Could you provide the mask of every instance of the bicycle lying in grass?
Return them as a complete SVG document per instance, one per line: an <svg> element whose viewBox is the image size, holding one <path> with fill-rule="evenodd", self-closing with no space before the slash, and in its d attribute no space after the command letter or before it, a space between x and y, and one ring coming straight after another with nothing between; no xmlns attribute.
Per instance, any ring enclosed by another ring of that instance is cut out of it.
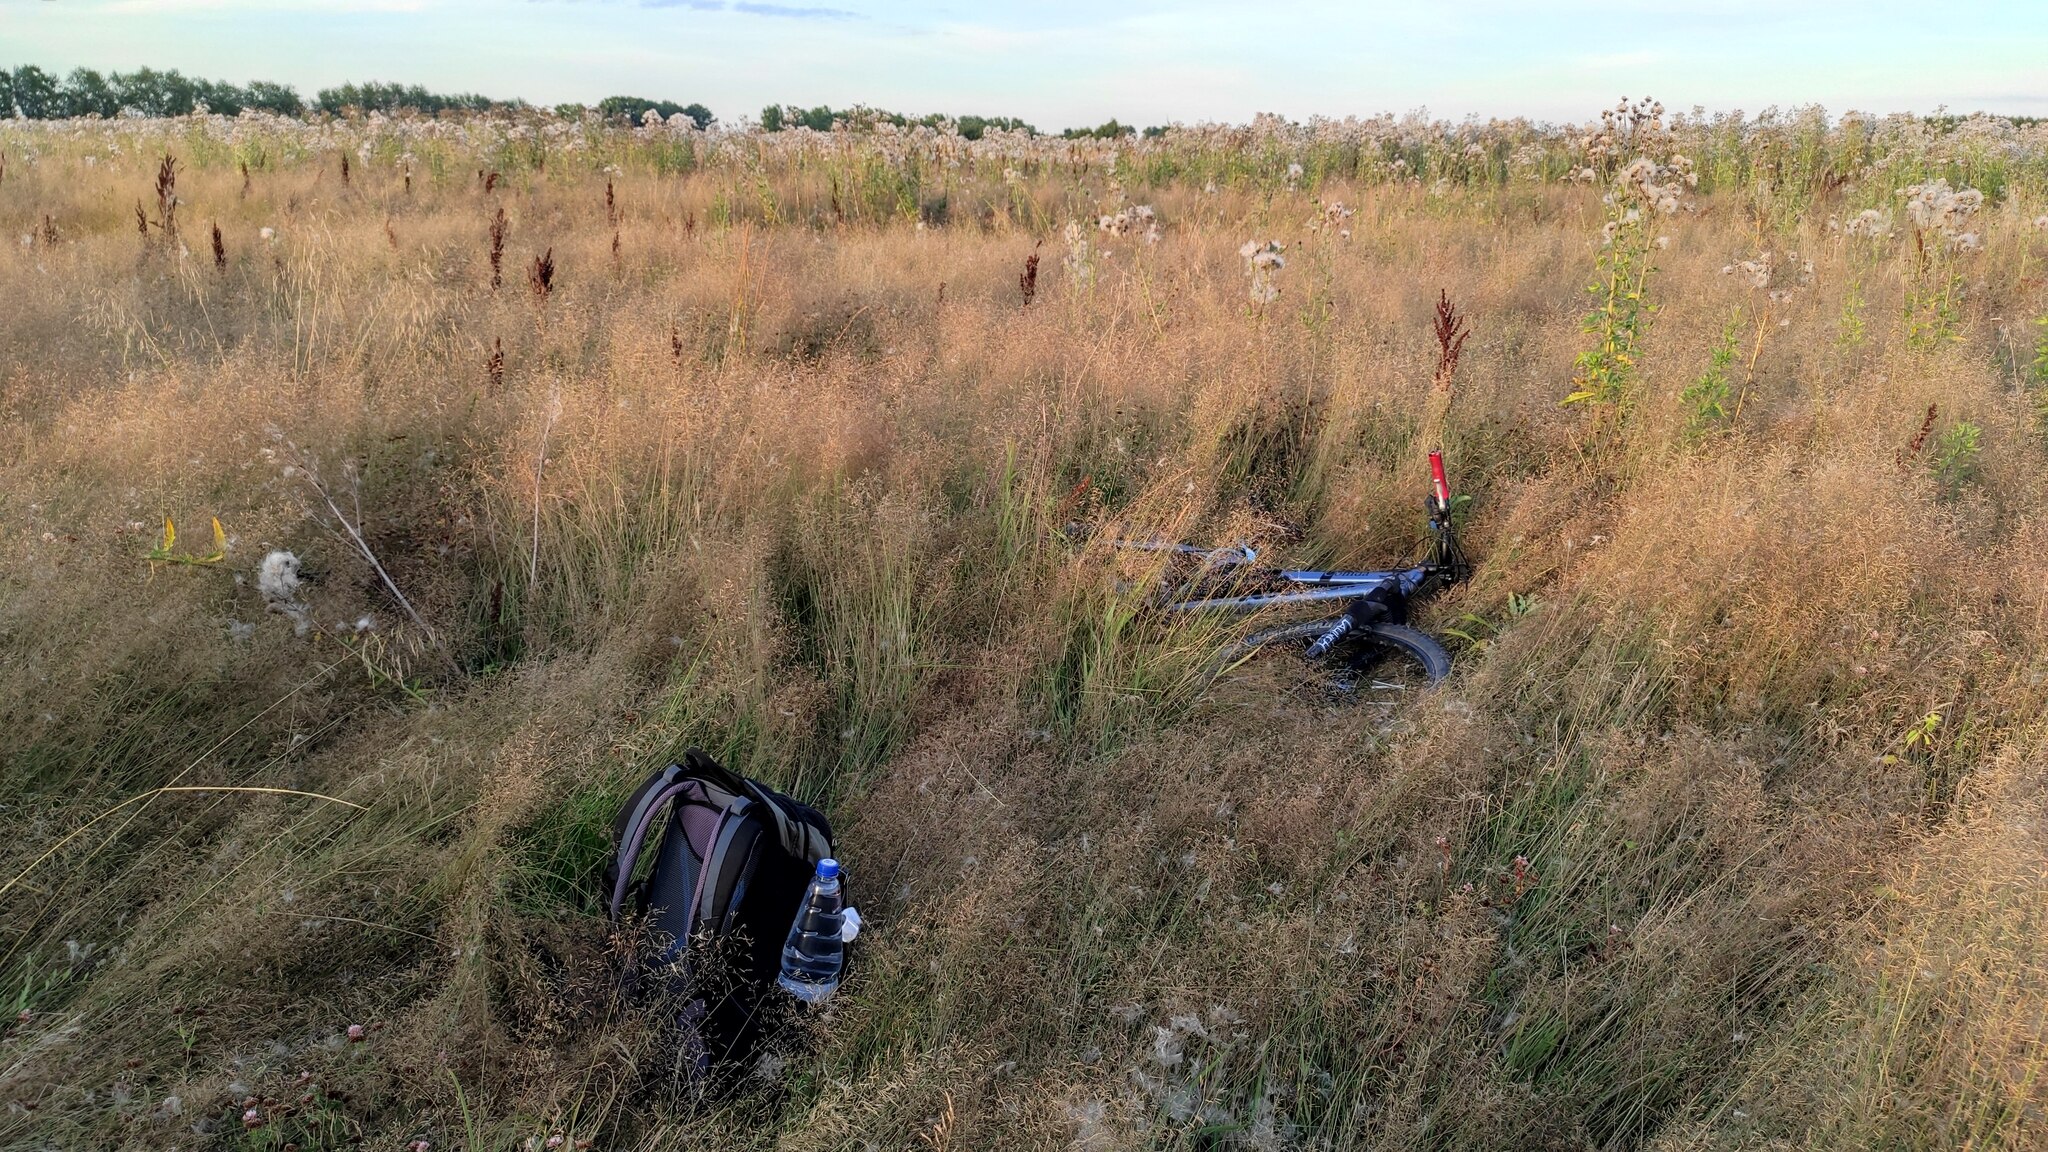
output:
<svg viewBox="0 0 2048 1152"><path fill-rule="evenodd" d="M1410 602L1469 575L1451 520L1452 499L1440 452L1429 453L1433 487L1427 503L1432 541L1426 558L1405 569L1362 571L1289 570L1260 566L1258 552L1244 545L1210 549L1184 543L1120 541L1118 548L1170 552L1173 560L1153 607L1171 613L1211 612L1258 613L1304 606L1342 606L1341 614L1283 623L1254 632L1220 652L1211 668L1215 675L1229 670L1263 649L1291 649L1338 672L1339 687L1356 688L1355 678L1393 657L1433 685L1451 672L1451 656L1435 639L1408 624ZM1402 685L1375 680L1376 687L1397 688Z"/></svg>

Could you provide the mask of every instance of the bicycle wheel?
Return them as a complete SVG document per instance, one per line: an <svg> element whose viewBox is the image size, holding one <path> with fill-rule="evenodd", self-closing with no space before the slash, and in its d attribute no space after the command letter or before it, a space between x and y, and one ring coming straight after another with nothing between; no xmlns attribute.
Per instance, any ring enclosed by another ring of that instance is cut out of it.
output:
<svg viewBox="0 0 2048 1152"><path fill-rule="evenodd" d="M1382 623L1351 631L1324 659L1361 673L1387 657L1398 657L1416 666L1431 686L1448 677L1452 667L1449 653L1429 635L1406 625ZM1256 632L1220 654L1214 668L1219 673L1244 660L1260 648L1306 646L1327 632L1338 620L1322 619L1283 625Z"/></svg>

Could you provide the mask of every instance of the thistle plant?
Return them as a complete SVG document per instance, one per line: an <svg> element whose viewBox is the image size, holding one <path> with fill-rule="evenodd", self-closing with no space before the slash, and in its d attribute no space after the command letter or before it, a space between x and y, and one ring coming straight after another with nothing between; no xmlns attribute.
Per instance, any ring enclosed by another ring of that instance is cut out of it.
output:
<svg viewBox="0 0 2048 1152"><path fill-rule="evenodd" d="M1094 255L1087 231L1076 221L1069 221L1063 232L1065 251L1062 263L1067 272L1070 283L1077 292L1084 292L1093 286L1095 275Z"/></svg>
<svg viewBox="0 0 2048 1152"><path fill-rule="evenodd" d="M205 554L176 552L177 533L173 519L166 515L162 535L158 545L149 552L145 558L153 568L158 564L175 564L201 566L218 564L226 557L228 543L224 529L218 517L212 519L212 549Z"/></svg>
<svg viewBox="0 0 2048 1152"><path fill-rule="evenodd" d="M1912 223L1914 255L1905 289L1904 315L1908 347L1926 351L1961 339L1960 329L1963 276L1956 264L1959 258L1982 249L1979 233L1965 227L1984 202L1983 193L1973 188L1952 189L1945 178L1904 188L1908 216Z"/></svg>
<svg viewBox="0 0 2048 1152"><path fill-rule="evenodd" d="M1247 273L1251 280L1249 295L1255 312L1262 312L1265 306L1273 302L1280 294L1276 276L1287 265L1283 254L1286 246L1276 240L1250 240L1240 247L1239 254L1245 260Z"/></svg>
<svg viewBox="0 0 2048 1152"><path fill-rule="evenodd" d="M2048 432L2048 314L2043 314L2033 322L2040 331L2033 359L2028 368L2026 387L2032 399L2035 426L2038 431Z"/></svg>
<svg viewBox="0 0 2048 1152"><path fill-rule="evenodd" d="M2029 381L2032 387L2039 388L2048 387L2048 313L2034 319L2034 325L2042 331L2038 338L2034 357L2029 368Z"/></svg>
<svg viewBox="0 0 2048 1152"><path fill-rule="evenodd" d="M1958 496L1963 488L1976 478L1982 447L1983 428L1969 421L1957 421L1944 430L1935 442L1929 465L1945 495L1950 498Z"/></svg>
<svg viewBox="0 0 2048 1152"><path fill-rule="evenodd" d="M1596 434L1626 419L1637 398L1638 368L1642 341L1657 307L1649 300L1648 285L1655 270L1654 253L1667 245L1669 240L1652 232L1654 217L1676 213L1690 172L1690 164L1681 155L1668 167L1641 156L1625 167L1604 202L1607 208L1595 281L1586 288L1596 303L1581 325L1595 340L1576 360L1573 388L1562 403L1589 406Z"/></svg>
<svg viewBox="0 0 2048 1152"><path fill-rule="evenodd" d="M1694 445L1727 427L1732 418L1728 404L1731 396L1730 370L1736 358L1743 321L1743 310L1738 306L1724 326L1719 340L1713 348L1707 369L1680 393L1680 401L1686 412L1686 422L1682 433L1685 444Z"/></svg>
<svg viewBox="0 0 2048 1152"><path fill-rule="evenodd" d="M1829 234L1846 238L1852 271L1845 289L1837 324L1836 346L1845 350L1861 346L1867 337L1865 278L1876 272L1881 258L1881 246L1895 235L1892 213L1875 208L1865 208L1845 224L1833 217L1828 218L1827 229Z"/></svg>
<svg viewBox="0 0 2048 1152"><path fill-rule="evenodd" d="M1767 250L1756 257L1723 267L1722 274L1740 277L1750 288L1751 302L1747 310L1752 319L1751 326L1750 351L1745 364L1742 382L1737 390L1734 407L1726 417L1731 423L1739 418L1755 384L1757 366L1771 333L1790 325L1790 320L1779 315L1781 309L1790 305L1800 292L1812 284L1815 267L1810 259L1802 259L1795 249L1780 255Z"/></svg>
<svg viewBox="0 0 2048 1152"><path fill-rule="evenodd" d="M1846 349L1860 346L1866 338L1866 322L1864 316L1867 303L1864 297L1860 278L1852 278L1845 289L1837 327L1837 343L1839 347Z"/></svg>

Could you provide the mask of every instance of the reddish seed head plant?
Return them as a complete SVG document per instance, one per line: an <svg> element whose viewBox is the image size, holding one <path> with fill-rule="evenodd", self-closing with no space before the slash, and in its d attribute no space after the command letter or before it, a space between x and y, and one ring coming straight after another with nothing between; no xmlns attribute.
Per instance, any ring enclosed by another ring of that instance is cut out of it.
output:
<svg viewBox="0 0 2048 1152"><path fill-rule="evenodd" d="M1033 252L1028 255L1023 270L1019 278L1019 284L1024 306L1028 307L1035 299L1040 258L1035 246Z"/></svg>
<svg viewBox="0 0 2048 1152"><path fill-rule="evenodd" d="M498 289L502 282L502 262L505 238L508 224L506 214L501 206L497 211L490 227L489 236L489 262L491 270L490 284L493 291Z"/></svg>
<svg viewBox="0 0 2048 1152"><path fill-rule="evenodd" d="M1466 340L1470 333L1465 319L1448 299L1447 290L1440 289L1440 297L1436 305L1433 332L1438 345L1438 360L1433 379L1434 387L1441 391L1449 391Z"/></svg>
<svg viewBox="0 0 2048 1152"><path fill-rule="evenodd" d="M535 257L528 270L529 287L538 303L545 304L552 291L555 267L550 246L543 255Z"/></svg>
<svg viewBox="0 0 2048 1152"><path fill-rule="evenodd" d="M157 227L166 246L175 245L177 238L177 229L175 215L177 205L176 186L178 164L170 154L166 153L160 163L155 184L155 192L158 209Z"/></svg>
<svg viewBox="0 0 2048 1152"><path fill-rule="evenodd" d="M1937 420L1938 414L1938 404L1930 402L1920 427L1908 443L1896 456L1897 464L1901 470L1909 469L1920 456Z"/></svg>

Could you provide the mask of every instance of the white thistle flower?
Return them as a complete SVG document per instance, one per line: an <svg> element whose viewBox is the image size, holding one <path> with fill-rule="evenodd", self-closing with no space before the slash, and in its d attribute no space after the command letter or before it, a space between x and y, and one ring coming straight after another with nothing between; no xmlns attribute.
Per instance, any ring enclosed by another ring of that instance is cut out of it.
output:
<svg viewBox="0 0 2048 1152"><path fill-rule="evenodd" d="M298 597L303 587L300 558L287 550L274 550L266 555L259 564L257 575L257 587L267 606L293 620L296 634L304 636L312 624L310 609Z"/></svg>

